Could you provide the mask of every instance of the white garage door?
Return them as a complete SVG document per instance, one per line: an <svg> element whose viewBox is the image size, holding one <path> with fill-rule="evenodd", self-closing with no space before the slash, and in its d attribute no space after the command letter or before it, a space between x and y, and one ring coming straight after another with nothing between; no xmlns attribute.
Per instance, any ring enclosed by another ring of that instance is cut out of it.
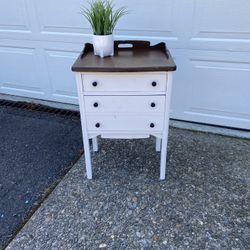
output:
<svg viewBox="0 0 250 250"><path fill-rule="evenodd" d="M175 76L171 118L250 129L250 0L136 0L116 0L117 5L127 5L132 12L121 20L116 31L116 39L141 39L150 40L154 43L164 41L168 44L174 56L178 66L178 70ZM85 0L0 0L0 92L10 94L69 103L77 103L75 82L74 77L70 70L71 65L85 43L91 41L89 26L78 12Z"/></svg>

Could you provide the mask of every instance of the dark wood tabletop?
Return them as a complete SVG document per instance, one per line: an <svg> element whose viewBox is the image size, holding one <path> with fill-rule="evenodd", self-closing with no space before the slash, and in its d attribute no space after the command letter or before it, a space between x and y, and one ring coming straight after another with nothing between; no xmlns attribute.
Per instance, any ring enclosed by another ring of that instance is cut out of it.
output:
<svg viewBox="0 0 250 250"><path fill-rule="evenodd" d="M176 67L175 63L170 53L165 44L166 43L161 43L151 46L149 41L132 41L115 41L114 46L114 56L101 58L99 56L95 56L93 52L93 45L89 43L85 44L84 50L74 63L72 67L72 71L77 72L128 72L151 71L175 71ZM119 47L125 45L131 45L131 47Z"/></svg>

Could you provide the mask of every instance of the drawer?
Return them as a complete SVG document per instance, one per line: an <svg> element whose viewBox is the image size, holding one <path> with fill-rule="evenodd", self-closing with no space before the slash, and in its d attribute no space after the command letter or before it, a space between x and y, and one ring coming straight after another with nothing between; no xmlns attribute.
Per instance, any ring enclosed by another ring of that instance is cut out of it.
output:
<svg viewBox="0 0 250 250"><path fill-rule="evenodd" d="M87 113L113 113L117 112L122 113L159 113L163 113L165 109L165 96L84 96L85 105L85 109Z"/></svg>
<svg viewBox="0 0 250 250"><path fill-rule="evenodd" d="M120 114L101 115L93 115L87 114L87 126L88 130L92 132L103 131L139 131L153 131L151 132L158 131L163 131L164 115L142 115L138 116L132 115Z"/></svg>
<svg viewBox="0 0 250 250"><path fill-rule="evenodd" d="M146 72L144 73L108 73L86 74L82 75L83 86L84 92L121 92L119 91L126 92L166 92L167 77L167 73L150 73Z"/></svg>

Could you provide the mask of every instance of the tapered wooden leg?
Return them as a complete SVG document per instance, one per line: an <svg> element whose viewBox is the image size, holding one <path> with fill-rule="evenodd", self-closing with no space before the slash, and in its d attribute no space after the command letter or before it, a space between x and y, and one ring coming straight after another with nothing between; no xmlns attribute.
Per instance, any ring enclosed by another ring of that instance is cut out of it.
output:
<svg viewBox="0 0 250 250"><path fill-rule="evenodd" d="M156 151L159 152L160 152L161 148L161 138L156 137Z"/></svg>
<svg viewBox="0 0 250 250"><path fill-rule="evenodd" d="M84 150L85 161L86 167L87 178L90 179L92 179L92 170L91 157L90 150L89 139L87 138L83 138Z"/></svg>
<svg viewBox="0 0 250 250"><path fill-rule="evenodd" d="M83 96L83 90L81 77L81 73L76 73L76 79L78 91L79 104L80 112L81 123L83 142L84 149L84 153L86 168L87 179L92 179L92 169L91 158L90 149L89 138L87 129L86 124L87 124L85 114L85 110Z"/></svg>
<svg viewBox="0 0 250 250"><path fill-rule="evenodd" d="M167 153L167 146L168 138L167 136L162 139L161 152L160 170L160 179L163 180L165 179L166 175L166 169Z"/></svg>
<svg viewBox="0 0 250 250"><path fill-rule="evenodd" d="M96 152L98 151L98 141L97 137L94 137L92 140L93 151Z"/></svg>
<svg viewBox="0 0 250 250"><path fill-rule="evenodd" d="M168 137L169 129L169 117L166 117L165 123L166 127L164 133L163 133L161 149L161 154L160 171L160 179L163 180L165 179L166 175L166 170L167 154Z"/></svg>
<svg viewBox="0 0 250 250"><path fill-rule="evenodd" d="M168 137L169 129L169 122L170 104L171 97L172 81L172 73L170 72L168 73L167 88L166 98L165 117L164 128L162 136L161 154L160 171L160 179L163 180L165 179L166 175L166 170L167 152Z"/></svg>

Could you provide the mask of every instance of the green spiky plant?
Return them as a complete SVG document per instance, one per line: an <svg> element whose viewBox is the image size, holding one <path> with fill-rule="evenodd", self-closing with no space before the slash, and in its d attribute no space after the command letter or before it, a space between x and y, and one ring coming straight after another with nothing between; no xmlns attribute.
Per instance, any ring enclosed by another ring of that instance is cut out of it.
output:
<svg viewBox="0 0 250 250"><path fill-rule="evenodd" d="M93 30L93 34L96 35L111 35L117 23L120 18L128 13L127 8L125 7L121 7L115 10L115 6L113 2L109 0L97 0L89 3L89 8L83 8L81 14L87 19L91 26Z"/></svg>

